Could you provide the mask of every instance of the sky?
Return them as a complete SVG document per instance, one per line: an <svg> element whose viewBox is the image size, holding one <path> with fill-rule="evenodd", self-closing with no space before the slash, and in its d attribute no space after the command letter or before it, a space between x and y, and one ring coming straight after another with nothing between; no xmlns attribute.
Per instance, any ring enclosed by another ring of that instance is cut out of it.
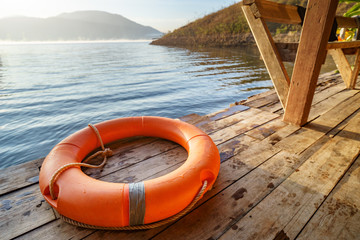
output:
<svg viewBox="0 0 360 240"><path fill-rule="evenodd" d="M239 0L0 0L0 18L12 16L23 16L44 18L58 15L65 12L72 12L82 10L99 10L122 15L124 17L143 25L152 27L165 33L171 31L199 18L233 4Z"/></svg>

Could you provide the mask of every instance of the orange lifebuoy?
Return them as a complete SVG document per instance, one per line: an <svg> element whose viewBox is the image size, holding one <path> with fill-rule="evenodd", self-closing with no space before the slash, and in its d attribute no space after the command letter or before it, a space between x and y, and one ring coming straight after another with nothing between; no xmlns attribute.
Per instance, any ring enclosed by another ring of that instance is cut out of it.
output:
<svg viewBox="0 0 360 240"><path fill-rule="evenodd" d="M149 136L163 138L176 142L185 148L188 153L188 158L182 166L172 172L160 177L133 184L104 182L90 177L83 173L79 167L70 168L62 173L57 179L54 187L56 194L56 199L51 198L49 188L49 182L55 172L64 165L70 163L79 163L92 151L101 145L93 131L89 128L85 128L69 136L54 147L45 159L41 168L39 182L41 191L47 202L61 214L72 220L91 225L106 227L119 227L132 225L153 223L170 217L184 209L196 196L204 181L208 182L206 190L211 188L218 175L220 164L220 156L217 148L209 136L194 126L182 121L159 117L130 117L107 121L95 125L99 132L105 144L123 138L135 136ZM141 202L134 208L144 207L143 212L132 217L130 201Z"/></svg>

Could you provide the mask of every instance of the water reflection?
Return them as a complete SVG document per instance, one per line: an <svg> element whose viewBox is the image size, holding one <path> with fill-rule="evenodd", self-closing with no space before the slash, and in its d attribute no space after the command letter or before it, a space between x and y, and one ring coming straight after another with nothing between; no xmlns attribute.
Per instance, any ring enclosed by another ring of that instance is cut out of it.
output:
<svg viewBox="0 0 360 240"><path fill-rule="evenodd" d="M268 75L264 64L256 47L252 46L240 46L242 47L230 48L212 48L188 49L190 55L192 54L199 60L192 63L196 68L187 72L193 74L196 78L205 77L211 79L215 78L220 84L220 88L217 90L221 90L232 87L237 86L238 90L242 92L259 91L273 88L269 75Z"/></svg>
<svg viewBox="0 0 360 240"><path fill-rule="evenodd" d="M3 82L3 74L4 68L3 70L3 65L2 60L0 55L0 89L4 89Z"/></svg>
<svg viewBox="0 0 360 240"><path fill-rule="evenodd" d="M144 43L107 43L73 44L14 45L2 47L0 65L0 92L1 98L0 113L0 169L12 165L46 156L54 145L72 133L81 129L89 123L95 123L120 117L152 115L175 118L194 113L203 115L219 111L234 103L273 87L263 62L256 47L185 49L155 46Z"/></svg>
<svg viewBox="0 0 360 240"><path fill-rule="evenodd" d="M200 60L192 63L195 66L202 66L202 68L197 68L193 71L188 71L188 73L195 74L196 77L216 77L217 81L221 82L222 89L235 86L239 87L239 90L248 92L269 90L273 88L272 82L270 81L270 77L262 60L259 52L257 46L240 46L235 48L198 48L186 49L189 51L188 55L193 55ZM327 56L326 60L321 69L321 73L325 73L331 71L336 70L336 66L331 57ZM285 62L284 64L290 78L292 74L294 63Z"/></svg>

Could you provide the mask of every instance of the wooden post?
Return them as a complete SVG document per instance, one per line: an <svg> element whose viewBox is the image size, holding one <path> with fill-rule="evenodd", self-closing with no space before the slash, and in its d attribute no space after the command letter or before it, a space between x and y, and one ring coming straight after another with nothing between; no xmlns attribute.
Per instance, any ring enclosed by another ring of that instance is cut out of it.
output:
<svg viewBox="0 0 360 240"><path fill-rule="evenodd" d="M312 101L321 67L326 55L326 47L334 19L337 6L339 0L308 0L307 9L300 39L299 46L295 63L284 115L284 121L296 125L302 125L306 123L309 114Z"/></svg>
<svg viewBox="0 0 360 240"><path fill-rule="evenodd" d="M273 40L269 30L264 22L263 18L255 18L254 14L248 5L243 5L242 9L247 20L256 42L269 74L279 98L282 105L285 110L287 94L288 96L288 89L290 80L282 61L282 60ZM255 3L251 7L256 8Z"/></svg>

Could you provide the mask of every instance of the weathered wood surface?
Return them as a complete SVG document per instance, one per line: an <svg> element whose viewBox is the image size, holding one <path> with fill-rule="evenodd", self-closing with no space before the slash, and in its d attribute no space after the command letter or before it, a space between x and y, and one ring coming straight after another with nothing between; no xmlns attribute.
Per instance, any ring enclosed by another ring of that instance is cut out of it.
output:
<svg viewBox="0 0 360 240"><path fill-rule="evenodd" d="M331 53L339 69L348 88L354 89L360 68L359 62L360 58L360 42L358 37L357 41L331 42L328 43L330 33L335 17L338 0L309 1L308 3L304 21L300 15L297 6L276 3L272 1L258 0L244 0L242 8L243 11L270 76L283 109L285 108L284 121L299 126L303 125L307 123L316 85L320 71L321 66L325 61L327 50ZM299 44L295 43L275 43L266 24L267 21L276 23L297 24L303 24L303 28ZM354 27L358 28L357 20L349 18L338 17L339 26L344 27ZM289 76L282 63L286 61L295 62L294 68L291 80L289 82ZM356 58L354 70L352 70L350 65L347 61L345 54L356 54Z"/></svg>
<svg viewBox="0 0 360 240"><path fill-rule="evenodd" d="M341 49L352 48L356 48L360 47L360 41L358 40L354 41L347 41L335 42L331 42L327 43L326 48L327 49L336 49L343 48Z"/></svg>
<svg viewBox="0 0 360 240"><path fill-rule="evenodd" d="M334 20L336 9L338 4L338 0L309 0L307 6L308 11L306 12L297 55L295 63L288 96L286 102L286 106L284 116L284 121L293 124L301 126L307 122L308 117L312 103L318 77L320 72L321 66L326 56L326 46L329 38L332 25ZM317 32L317 34L312 33Z"/></svg>
<svg viewBox="0 0 360 240"><path fill-rule="evenodd" d="M192 211L178 221L156 229L130 232L100 231L80 228L64 223L43 199L38 187L37 178L41 160L31 162L0 171L0 239L87 239L219 239L272 239L276 238L325 239L355 239L359 234L359 194L351 189L358 189L360 138L360 89L346 90L338 75L329 75L319 81L310 115L311 122L303 127L288 125L282 121L281 106L273 90L254 96L227 109L204 116L192 114L180 118L197 126L210 135L218 147L221 159L221 166L218 178L213 187L195 207ZM130 138L109 145L116 153L102 170L84 170L92 177L111 182L129 182L140 181L161 176L181 166L187 157L186 151L176 144L165 140L153 138ZM326 228L332 229L330 234Z"/></svg>
<svg viewBox="0 0 360 240"><path fill-rule="evenodd" d="M256 0L243 0L243 5L251 5L253 10L253 14L257 17L261 17L270 22L289 24L301 24L302 22L301 18L297 10L297 6L291 5L282 4L270 1ZM346 17L340 16L336 16L336 20L338 28L357 28L359 27L355 18Z"/></svg>
<svg viewBox="0 0 360 240"><path fill-rule="evenodd" d="M290 24L301 24L302 21L299 15L297 10L297 6L281 4L269 1L243 1L244 5L250 5L252 11L254 15L255 16L259 18L261 17L262 18L266 21L279 23ZM256 3L255 4L250 4L252 3Z"/></svg>
<svg viewBox="0 0 360 240"><path fill-rule="evenodd" d="M360 188L360 156L356 161L329 196L315 214L298 237L299 240L316 239L324 238L325 239L335 238L340 239L357 239L360 235L360 230L359 226L360 218L360 213L359 209L360 203L360 192L356 190Z"/></svg>
<svg viewBox="0 0 360 240"><path fill-rule="evenodd" d="M348 88L353 89L355 88L356 82L357 81L360 69L360 49L359 47L356 51L355 59L354 64L354 69L353 69L351 74L350 83ZM360 28L358 30L360 33Z"/></svg>
<svg viewBox="0 0 360 240"><path fill-rule="evenodd" d="M359 142L360 138L356 139L346 137L347 132L353 132L358 135L360 132L358 127L360 124L360 114L357 114L344 131L329 141L305 162L265 199L239 221L234 224L238 227L230 229L221 239L235 239L239 236L249 239L275 239L280 234L286 236L291 239L294 239L341 178L346 172L360 152Z"/></svg>
<svg viewBox="0 0 360 240"><path fill-rule="evenodd" d="M9 167L10 168L0 170L0 196L9 192L34 184L38 182L39 171L43 158L37 160L25 163L20 165Z"/></svg>
<svg viewBox="0 0 360 240"><path fill-rule="evenodd" d="M349 63L342 49L330 49L328 52L332 57L345 83L348 88L350 87L350 81L352 73L351 65Z"/></svg>
<svg viewBox="0 0 360 240"><path fill-rule="evenodd" d="M278 95L281 103L284 108L286 104L286 100L288 93L288 87L290 82L289 77L287 73L279 53L272 38L270 31L265 23L264 19L260 18L255 18L254 14L248 5L244 5L242 8L244 14L247 20L260 52L275 88Z"/></svg>

